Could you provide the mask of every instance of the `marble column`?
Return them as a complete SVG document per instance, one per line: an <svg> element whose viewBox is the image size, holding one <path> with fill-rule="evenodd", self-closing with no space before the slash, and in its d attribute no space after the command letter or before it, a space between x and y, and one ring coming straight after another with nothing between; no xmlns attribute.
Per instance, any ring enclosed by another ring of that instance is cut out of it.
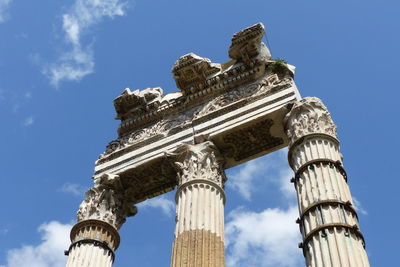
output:
<svg viewBox="0 0 400 267"><path fill-rule="evenodd" d="M119 177L115 175L110 175L106 174L95 180L95 185L86 194L86 198L82 203L77 213L78 221L72 229L70 237L72 243L69 248L64 254L68 255L67 267L111 267L114 261L115 255L115 250L119 247L120 238L118 230L126 220L126 217L135 215L137 211L136 207L129 204L125 196Z"/></svg>
<svg viewBox="0 0 400 267"><path fill-rule="evenodd" d="M293 179L297 193L300 216L298 220L303 241L299 246L303 249L307 267L365 267L369 266L368 258L365 249L365 244L363 236L360 230L357 216L347 181L347 176L342 161L342 156L339 150L339 143L336 132L336 127L332 120L329 112L320 99L312 97L303 99L295 103L285 118L285 127L289 140L289 162L296 175Z"/></svg>
<svg viewBox="0 0 400 267"><path fill-rule="evenodd" d="M185 267L189 266L198 267L222 267L225 265L224 252L224 205L225 201L224 184L226 177L222 167L223 162L218 150L214 144L210 141L206 141L201 143L193 145L186 144L177 151L169 155L177 169L179 187L176 194L176 202L177 206L176 217L176 225L171 262L171 267Z"/></svg>

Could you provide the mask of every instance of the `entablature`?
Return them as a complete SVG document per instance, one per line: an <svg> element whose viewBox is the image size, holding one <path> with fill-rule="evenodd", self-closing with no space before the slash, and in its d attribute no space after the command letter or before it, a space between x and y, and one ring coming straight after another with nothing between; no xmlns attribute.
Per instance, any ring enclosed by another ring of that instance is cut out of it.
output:
<svg viewBox="0 0 400 267"><path fill-rule="evenodd" d="M96 162L95 178L107 173L121 176L122 183L127 184L138 202L173 189L176 184L176 173L164 154L174 150L186 143L193 143L198 136L204 136L215 144L221 152L225 162L224 168L229 168L256 157L287 146L288 142L282 123L284 117L287 113L287 105L300 99L294 80L294 67L281 60L272 60L267 47L261 41L264 31L262 24L257 24L234 35L229 52L232 61L224 64L217 64L193 54L188 54L177 60L172 71L178 87L181 91L165 95L160 87L132 91L128 88L114 100L117 117L121 122L118 131L119 137L108 144L105 151Z"/></svg>

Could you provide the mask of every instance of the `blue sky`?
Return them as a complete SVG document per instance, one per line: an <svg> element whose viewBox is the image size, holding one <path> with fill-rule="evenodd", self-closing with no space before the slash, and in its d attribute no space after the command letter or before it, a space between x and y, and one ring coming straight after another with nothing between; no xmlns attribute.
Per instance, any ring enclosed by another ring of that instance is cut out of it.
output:
<svg viewBox="0 0 400 267"><path fill-rule="evenodd" d="M372 266L398 266L399 215L398 211L400 180L398 169L399 131L399 69L400 25L398 12L400 8L398 1L363 1L359 0L315 1L222 0L218 1L114 0L80 0L56 1L0 0L0 167L2 215L0 222L0 267L56 267L64 265L63 249L67 249L69 229L75 220L75 213L83 197L83 192L91 186L94 162L110 140L115 139L118 122L114 118L113 99L127 87L134 89L161 86L165 92L177 91L171 72L172 65L178 57L190 51L219 63L228 61L228 49L232 34L257 22L263 22L266 27L269 47L274 58L282 58L297 67L296 82L302 96L318 96L327 105L337 125L352 194L359 203L359 216ZM286 149L228 171L226 215L227 266L304 266L301 252L297 247L300 237L294 222L298 215L286 157ZM172 193L140 205L138 215L128 220L121 230L122 241L114 266L168 266L174 229L174 205Z"/></svg>

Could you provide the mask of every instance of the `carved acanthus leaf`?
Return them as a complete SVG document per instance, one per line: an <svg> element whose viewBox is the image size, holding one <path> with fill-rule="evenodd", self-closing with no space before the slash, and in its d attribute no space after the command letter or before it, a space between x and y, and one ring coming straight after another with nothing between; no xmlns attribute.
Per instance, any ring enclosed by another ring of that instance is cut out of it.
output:
<svg viewBox="0 0 400 267"><path fill-rule="evenodd" d="M178 184L181 185L188 182L199 179L203 180L207 180L215 183L222 187L226 179L226 177L222 167L224 161L217 147L210 141L206 141L198 144L185 144L178 149L178 150L171 153L167 153L168 158L170 158L178 172Z"/></svg>
<svg viewBox="0 0 400 267"><path fill-rule="evenodd" d="M302 137L311 134L326 134L331 136L337 139L336 127L326 107L319 98L313 97L307 97L295 103L290 112L286 116L284 120L285 127L289 140L290 145Z"/></svg>
<svg viewBox="0 0 400 267"><path fill-rule="evenodd" d="M86 192L86 199L81 204L77 213L78 221L93 219L104 221L112 225L118 230L126 220L126 217L133 216L137 213L137 208L128 200L130 199L124 197L124 189L121 183L119 176L115 175L106 174L101 176L94 181L94 186Z"/></svg>

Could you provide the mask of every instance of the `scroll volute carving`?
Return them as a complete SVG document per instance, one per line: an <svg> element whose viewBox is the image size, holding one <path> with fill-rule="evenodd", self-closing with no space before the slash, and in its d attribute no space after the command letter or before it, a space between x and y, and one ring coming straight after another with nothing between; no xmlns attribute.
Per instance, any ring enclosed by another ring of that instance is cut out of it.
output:
<svg viewBox="0 0 400 267"><path fill-rule="evenodd" d="M181 185L188 182L199 179L200 180L207 180L215 183L222 187L224 182L226 181L226 177L222 167L224 162L224 160L216 146L211 141L207 141L197 144L184 144L175 151L166 154L177 171L178 184Z"/></svg>
<svg viewBox="0 0 400 267"><path fill-rule="evenodd" d="M81 204L77 213L78 221L93 219L104 221L112 225L118 230L126 220L126 217L134 216L137 212L137 208L128 199L124 197L124 189L121 183L120 177L117 175L106 174L101 176L94 181L94 186L86 192L86 199Z"/></svg>
<svg viewBox="0 0 400 267"><path fill-rule="evenodd" d="M289 144L291 145L299 139L307 135L314 134L325 134L337 138L336 127L326 107L319 98L313 97L307 97L295 103L290 111L286 116L284 120L285 129L289 140Z"/></svg>

